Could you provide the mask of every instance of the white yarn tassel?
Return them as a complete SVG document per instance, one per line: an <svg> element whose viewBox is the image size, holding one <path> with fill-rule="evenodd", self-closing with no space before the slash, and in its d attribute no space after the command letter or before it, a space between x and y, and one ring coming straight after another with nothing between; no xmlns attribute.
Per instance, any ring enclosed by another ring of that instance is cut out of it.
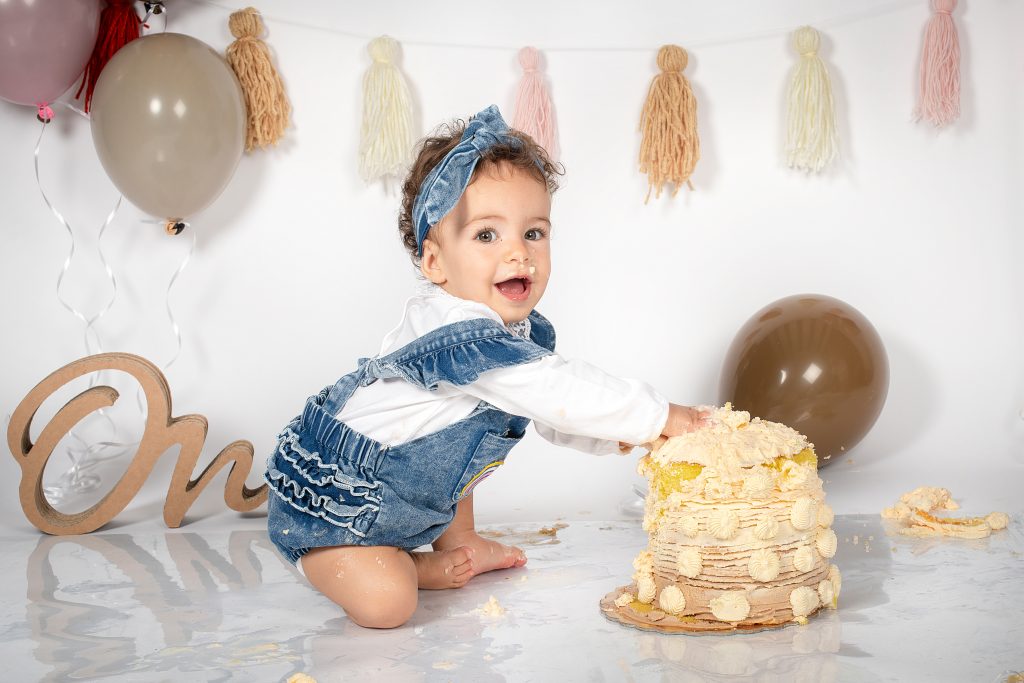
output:
<svg viewBox="0 0 1024 683"><path fill-rule="evenodd" d="M795 31L794 44L800 58L791 78L788 95L788 125L786 147L789 167L798 169L819 172L837 156L838 148L837 126L830 79L827 69L817 53L820 43L819 33L808 25Z"/></svg>
<svg viewBox="0 0 1024 683"><path fill-rule="evenodd" d="M411 129L412 113L411 97L405 80L395 63L399 48L398 42L387 36L381 36L369 42L368 51L374 61L363 79L363 113L360 144L360 173L367 182L392 176L400 176L404 174L411 155L413 142Z"/></svg>

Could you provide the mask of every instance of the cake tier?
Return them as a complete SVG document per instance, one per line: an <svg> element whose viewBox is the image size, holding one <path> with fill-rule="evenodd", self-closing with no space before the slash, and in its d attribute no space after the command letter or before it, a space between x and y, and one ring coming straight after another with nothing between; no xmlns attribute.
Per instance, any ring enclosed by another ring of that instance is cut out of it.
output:
<svg viewBox="0 0 1024 683"><path fill-rule="evenodd" d="M643 527L650 535L649 546L634 560L633 584L612 597L614 617L625 623L665 630L700 631L747 630L803 621L821 607L835 607L840 585L839 570L828 562L836 553L837 539L830 527L834 516L825 502L812 445L786 426L757 420L726 407L713 412L713 426L660 443L639 466L650 482Z"/></svg>

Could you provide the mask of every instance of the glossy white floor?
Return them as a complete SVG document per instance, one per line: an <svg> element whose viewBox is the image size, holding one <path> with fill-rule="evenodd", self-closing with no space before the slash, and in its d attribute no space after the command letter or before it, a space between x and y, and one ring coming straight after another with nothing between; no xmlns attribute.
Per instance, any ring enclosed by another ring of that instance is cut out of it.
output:
<svg viewBox="0 0 1024 683"><path fill-rule="evenodd" d="M263 532L264 518L225 514L174 531L147 522L78 537L16 536L4 538L0 569L0 657L8 680L231 681L279 681L301 671L321 681L725 681L1003 681L1024 667L1024 519L1018 510L1009 528L981 541L936 541L887 536L878 515L839 515L834 524L841 544L835 561L844 572L839 611L822 612L807 625L734 636L681 636L642 632L607 621L597 607L601 596L629 579L632 558L647 542L638 522L568 522L552 536L538 523L490 526L490 532L526 548L530 559L526 568L479 576L461 591L421 592L421 606L410 624L392 631L368 631L354 625L277 556ZM493 595L507 613L490 617L479 609Z"/></svg>

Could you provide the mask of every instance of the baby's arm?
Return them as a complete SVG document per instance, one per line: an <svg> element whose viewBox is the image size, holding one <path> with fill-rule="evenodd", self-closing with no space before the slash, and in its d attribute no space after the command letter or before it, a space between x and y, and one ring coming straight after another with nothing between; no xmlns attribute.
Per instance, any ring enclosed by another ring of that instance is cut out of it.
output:
<svg viewBox="0 0 1024 683"><path fill-rule="evenodd" d="M584 361L565 359L555 353L532 362L484 372L473 382L458 388L509 413L532 418L536 423L538 432L549 441L593 453L615 453L621 443L647 443L661 435L668 421L670 406L667 400L644 382L616 377Z"/></svg>

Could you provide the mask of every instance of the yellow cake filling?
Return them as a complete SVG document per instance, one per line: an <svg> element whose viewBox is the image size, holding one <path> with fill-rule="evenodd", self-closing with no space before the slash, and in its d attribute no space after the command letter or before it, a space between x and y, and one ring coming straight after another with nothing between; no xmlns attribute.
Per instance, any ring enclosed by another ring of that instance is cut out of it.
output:
<svg viewBox="0 0 1024 683"><path fill-rule="evenodd" d="M699 464L684 462L673 463L662 466L653 461L649 456L645 456L641 465L642 470L648 470L652 492L659 498L667 498L670 493L679 491L683 482L695 479L702 473L703 466ZM817 457L811 448L806 448L791 456L780 456L765 465L779 471L786 461L792 461L803 466L817 467Z"/></svg>
<svg viewBox="0 0 1024 683"><path fill-rule="evenodd" d="M796 454L791 456L779 456L771 463L767 465L777 470L781 470L782 466L787 460L791 460L802 466L810 466L816 470L817 464L817 459L816 455L811 448L806 448Z"/></svg>
<svg viewBox="0 0 1024 683"><path fill-rule="evenodd" d="M628 605L632 610L638 614L647 615L657 608L652 604L643 603L638 600L634 600ZM696 622L697 618L690 616L674 615L677 620L685 622Z"/></svg>

